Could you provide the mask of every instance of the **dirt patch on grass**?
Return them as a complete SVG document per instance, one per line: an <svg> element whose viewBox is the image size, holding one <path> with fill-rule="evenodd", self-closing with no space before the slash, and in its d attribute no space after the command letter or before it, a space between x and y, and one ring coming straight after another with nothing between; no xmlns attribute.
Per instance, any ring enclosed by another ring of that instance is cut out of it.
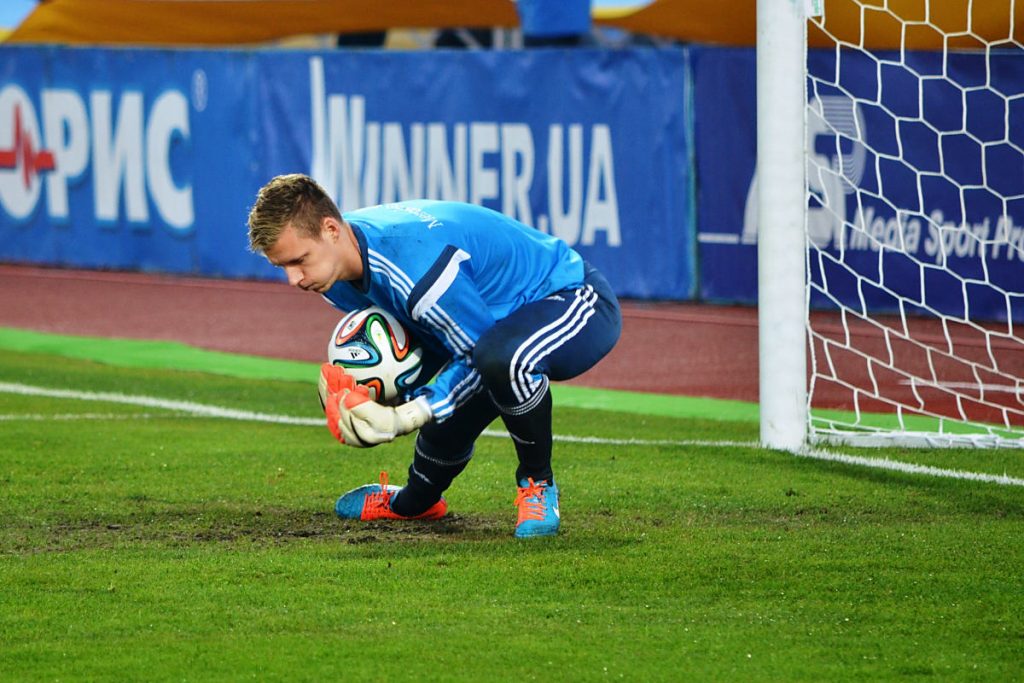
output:
<svg viewBox="0 0 1024 683"><path fill-rule="evenodd" d="M253 547L309 543L367 544L402 542L443 542L492 540L512 535L511 522L506 519L498 520L478 515L450 514L439 521L384 521L364 522L340 519L328 512L275 509L229 513L197 509L132 515L121 519L87 519L9 529L0 538L0 554L17 555L126 547L138 544L165 544L176 547L205 544L232 544Z"/></svg>

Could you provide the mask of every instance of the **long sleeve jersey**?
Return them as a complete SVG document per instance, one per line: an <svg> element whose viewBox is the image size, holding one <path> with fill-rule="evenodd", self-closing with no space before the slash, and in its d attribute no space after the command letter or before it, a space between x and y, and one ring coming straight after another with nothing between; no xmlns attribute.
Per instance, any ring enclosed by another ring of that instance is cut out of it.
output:
<svg viewBox="0 0 1024 683"><path fill-rule="evenodd" d="M519 308L563 289L582 285L584 274L583 259L565 243L490 209L459 202L416 200L380 205L346 213L342 216L352 226L363 260L363 276L360 282L338 281L323 295L330 303L345 312L376 304L398 317L429 352L448 360L432 383L414 390L413 396L426 396L436 420L442 421L481 388L481 379L472 364L472 351L479 337L497 322Z"/></svg>

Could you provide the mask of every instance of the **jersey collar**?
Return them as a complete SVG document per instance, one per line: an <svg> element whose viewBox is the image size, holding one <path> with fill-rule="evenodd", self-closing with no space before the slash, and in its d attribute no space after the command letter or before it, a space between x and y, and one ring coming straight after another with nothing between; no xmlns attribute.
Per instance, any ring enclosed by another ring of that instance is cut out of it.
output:
<svg viewBox="0 0 1024 683"><path fill-rule="evenodd" d="M364 294L368 293L370 288L370 268L368 258L368 250L365 236L361 227L353 221L346 219L352 230L358 244L363 270L361 279L348 281L356 290Z"/></svg>

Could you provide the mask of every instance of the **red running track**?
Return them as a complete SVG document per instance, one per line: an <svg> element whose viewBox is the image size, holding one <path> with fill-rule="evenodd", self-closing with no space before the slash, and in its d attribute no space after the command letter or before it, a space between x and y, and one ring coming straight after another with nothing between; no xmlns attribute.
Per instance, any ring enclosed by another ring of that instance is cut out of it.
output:
<svg viewBox="0 0 1024 683"><path fill-rule="evenodd" d="M296 290L282 283L228 280L0 265L0 326L75 335L178 341L208 349L314 362L324 359L328 338L340 315L318 295ZM600 364L571 383L594 387L757 401L757 356L756 311L752 308L623 302L624 330L619 344Z"/></svg>

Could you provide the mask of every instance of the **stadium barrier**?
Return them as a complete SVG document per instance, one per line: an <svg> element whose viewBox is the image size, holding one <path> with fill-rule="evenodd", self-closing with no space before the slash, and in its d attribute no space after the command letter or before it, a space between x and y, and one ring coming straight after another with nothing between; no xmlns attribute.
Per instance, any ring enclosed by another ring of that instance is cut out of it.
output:
<svg viewBox="0 0 1024 683"><path fill-rule="evenodd" d="M756 303L755 54L750 48L687 47L668 49L402 52L101 49L0 46L0 261L251 278L280 278L273 268L246 250L244 218L259 185L276 173L308 172L325 184L344 209L422 196L466 200L489 206L565 239L601 268L621 297ZM921 181L889 161L896 145L924 156L941 135L942 158L930 161L952 178L980 165L1005 193L1024 195L1013 147L999 142L1024 124L1018 99L972 108L979 113L966 118L960 98L950 96L950 78L925 79L922 89L903 88L900 73L870 59L844 58L836 89L813 92L820 116L808 122L820 165L835 171L813 177L811 191L841 199L864 177L884 188L875 199L830 203L831 210L810 210L811 238L830 253L869 263L886 258L890 281L896 281L902 264L889 252L907 249L922 259L968 267L983 249L993 282L1020 282L1024 249L1024 200L1003 204L989 192L948 192L937 173ZM989 77L983 60L969 54L945 61L937 52L914 55L915 67L925 76L947 68L971 98L985 78L1024 83L1024 57L1008 53ZM1005 317L1005 306L971 289L937 269L926 271L929 306L953 312L967 300L973 315ZM919 198L930 221L906 220L887 199L895 194ZM838 298L885 296L838 284ZM917 108L944 112L938 129L926 125ZM827 69L833 53L811 50L811 62ZM868 145L852 142L862 130Z"/></svg>
<svg viewBox="0 0 1024 683"><path fill-rule="evenodd" d="M280 278L263 259L246 252L245 219L258 188L274 174L306 171L323 183L344 209L418 197L465 200L491 207L565 239L605 272L619 295L644 298L687 299L695 293L690 123L687 94L689 52L684 49L603 51L589 50L386 52L212 51L0 47L0 260L92 268L108 268L250 278Z"/></svg>

